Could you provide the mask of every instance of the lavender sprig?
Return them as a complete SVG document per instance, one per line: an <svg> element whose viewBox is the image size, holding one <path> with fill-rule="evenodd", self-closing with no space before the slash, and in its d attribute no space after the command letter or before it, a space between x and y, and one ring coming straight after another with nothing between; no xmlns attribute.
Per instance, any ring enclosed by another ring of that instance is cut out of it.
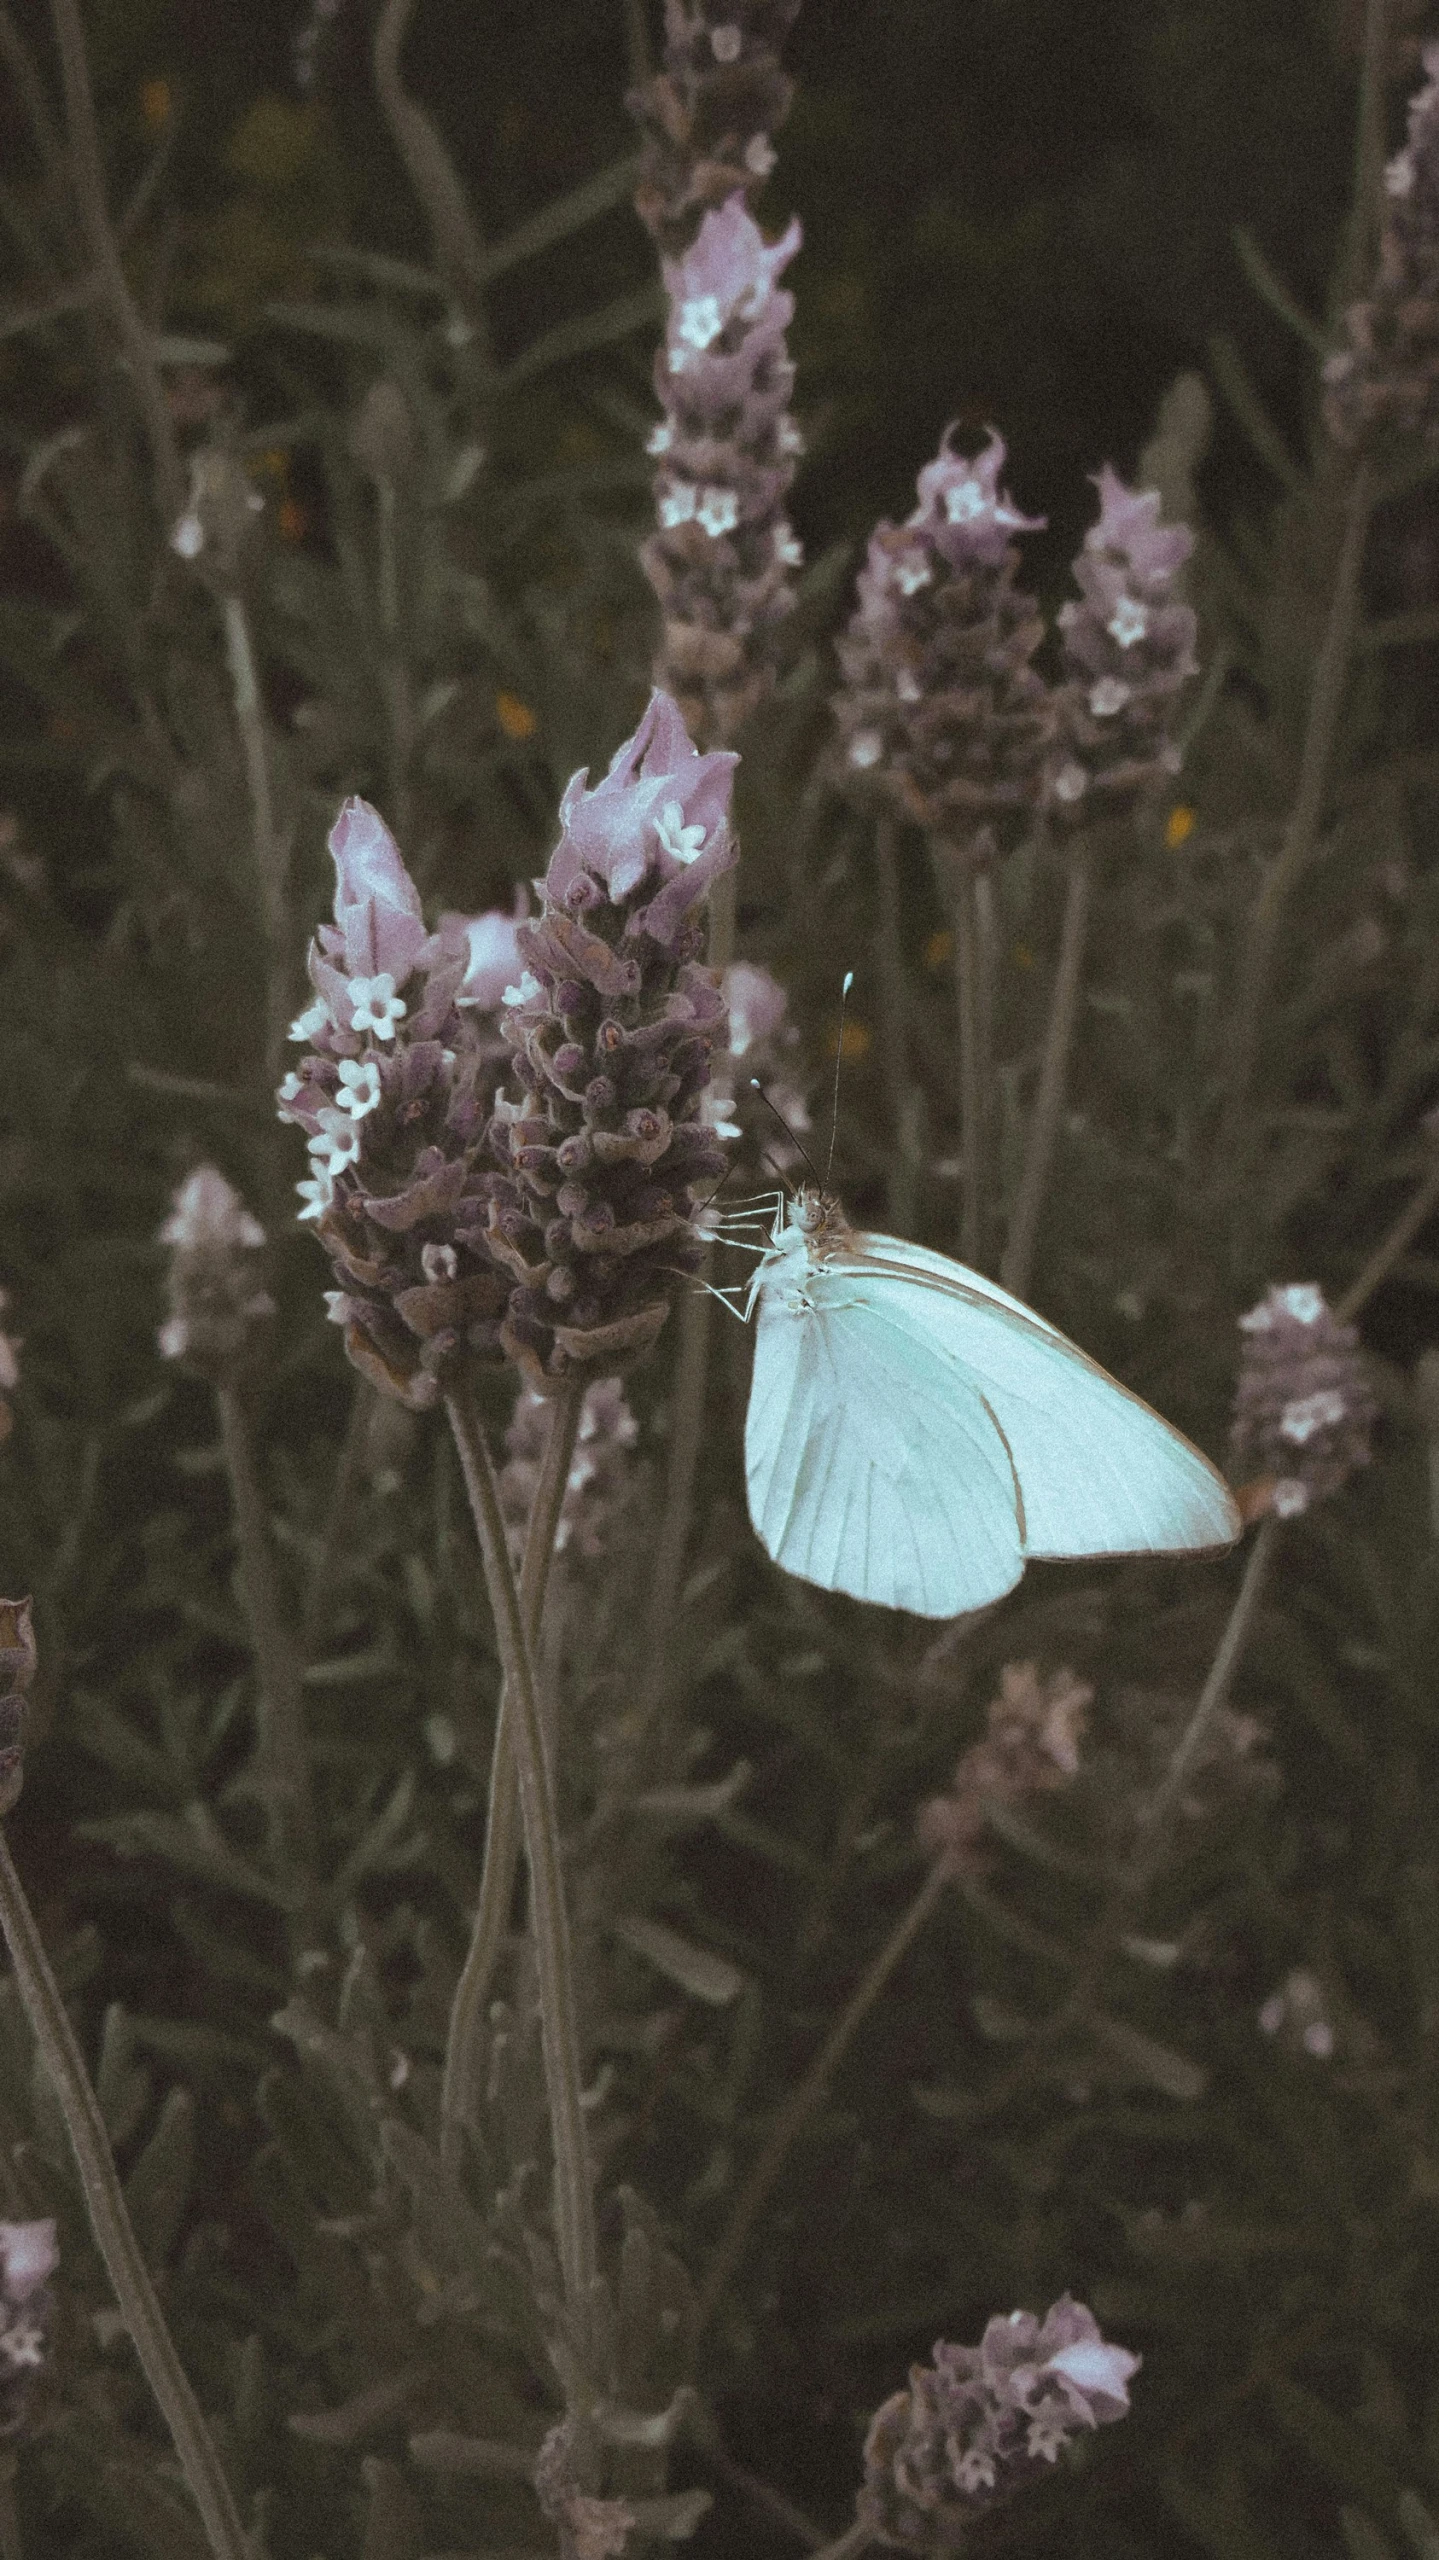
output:
<svg viewBox="0 0 1439 2560"><path fill-rule="evenodd" d="M788 114L794 86L780 67L780 47L798 11L799 0L665 0L665 67L626 100L644 135L644 163L635 206L666 256L674 256L688 246L705 212L724 203L737 191L753 193L771 173L775 157L770 138Z"/></svg>
<svg viewBox="0 0 1439 2560"><path fill-rule="evenodd" d="M1365 448L1416 436L1430 444L1439 433L1439 44L1429 43L1421 54L1427 82L1409 102L1407 145L1386 165L1378 268L1369 294L1350 305L1344 316L1349 345L1331 352L1323 365L1326 425L1340 445Z"/></svg>
<svg viewBox="0 0 1439 2560"><path fill-rule="evenodd" d="M1101 500L1100 516L1086 535L1073 572L1081 596L1060 606L1065 682L1057 695L1058 756L1050 777L1051 807L1062 823L1090 825L1095 817L1126 816L1149 784L1179 770L1179 752L1169 734L1179 690L1198 669L1194 654L1196 616L1174 591L1174 583L1194 544L1187 526L1159 524L1160 493L1130 491L1107 463L1095 477Z"/></svg>

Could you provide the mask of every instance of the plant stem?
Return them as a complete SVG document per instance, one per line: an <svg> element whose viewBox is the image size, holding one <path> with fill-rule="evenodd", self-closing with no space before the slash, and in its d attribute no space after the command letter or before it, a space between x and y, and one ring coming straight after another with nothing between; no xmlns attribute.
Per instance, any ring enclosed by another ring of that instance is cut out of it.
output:
<svg viewBox="0 0 1439 2560"><path fill-rule="evenodd" d="M468 1381L453 1387L445 1398L481 1550L507 1696L513 1713L514 1752L531 1890L534 1946L555 2173L554 2206L558 2251L571 2321L587 2361L597 2261L591 2179L582 2103L581 2046L557 1821L540 1703L527 1627L509 1556L493 1465Z"/></svg>
<svg viewBox="0 0 1439 2560"><path fill-rule="evenodd" d="M183 499L184 479L172 425L149 338L129 290L106 205L103 166L77 0L52 0L52 12L64 92L69 155L81 223L123 353L151 450L159 511L166 528L177 518Z"/></svg>
<svg viewBox="0 0 1439 2560"><path fill-rule="evenodd" d="M127 2210L99 2105L3 1831L0 1829L0 1917L23 2004L65 2118L92 2229L145 2374L165 2418L215 2560L250 2560L250 2545L214 2443L179 2360Z"/></svg>
<svg viewBox="0 0 1439 2560"><path fill-rule="evenodd" d="M1020 1183L1000 1271L1003 1287L1023 1298L1029 1285L1039 1223L1065 1093L1089 921L1093 855L1088 844L1081 841L1070 857L1059 954L1046 1031L1040 1078L1026 1140Z"/></svg>
<svg viewBox="0 0 1439 2560"><path fill-rule="evenodd" d="M365 1471L370 1421L378 1392L362 1374L354 1377L350 1409L337 1463L320 1547L307 1583L302 1611L301 1658L307 1660L326 1628L337 1566L349 1537Z"/></svg>
<svg viewBox="0 0 1439 2560"><path fill-rule="evenodd" d="M216 1395L236 1533L241 1591L256 1667L258 1698L258 1782L270 1830L273 1868L281 1881L297 1878L303 1894L300 1932L313 1928L318 1854L299 1663L286 1626L248 1422L238 1391L231 1385L217 1385Z"/></svg>
<svg viewBox="0 0 1439 2560"><path fill-rule="evenodd" d="M1162 1857L1167 1831L1186 1784L1216 1718L1225 1705L1277 1547L1282 1522L1272 1514L1263 1520L1254 1538L1239 1589L1203 1689L1176 1748L1160 1786L1145 1811L1124 1887L1126 1899L1134 1900L1146 1890Z"/></svg>
<svg viewBox="0 0 1439 2560"><path fill-rule="evenodd" d="M893 1233L908 1234L915 1209L907 1052L907 1001L900 922L897 825L887 812L878 819L875 838L878 916L877 950L879 974L881 1052L891 1126L891 1148L886 1171L889 1218Z"/></svg>
<svg viewBox="0 0 1439 2560"><path fill-rule="evenodd" d="M283 1064L288 1012L289 948L285 855L277 835L264 710L248 620L242 598L232 591L225 594L222 607L227 661L251 804L253 866L267 956L265 1069L271 1086L279 1080Z"/></svg>
<svg viewBox="0 0 1439 2560"><path fill-rule="evenodd" d="M813 2560L856 2560L872 2545L876 2538L874 2530L864 2518L859 2517L843 2534L826 2544L813 2555Z"/></svg>
<svg viewBox="0 0 1439 2560"><path fill-rule="evenodd" d="M489 372L491 357L484 293L484 247L477 222L445 144L428 113L405 91L398 62L414 10L414 0L384 0L374 37L373 66L376 91L385 119L429 224L437 267L470 325L484 372Z"/></svg>
<svg viewBox="0 0 1439 2560"><path fill-rule="evenodd" d="M955 967L959 1038L961 1141L964 1168L962 1189L961 1256L974 1269L982 1265L988 1166L985 1123L986 1077L984 1054L983 956L972 866L965 865L953 894Z"/></svg>
<svg viewBox="0 0 1439 2560"><path fill-rule="evenodd" d="M759 2155L739 2193L726 2228L700 2287L696 2311L697 2331L705 2328L744 2253L756 2216L773 2187L801 2128L823 2097L856 2032L943 1895L949 1880L942 1863L936 1863L868 1968L807 2073L781 2105Z"/></svg>
<svg viewBox="0 0 1439 2560"><path fill-rule="evenodd" d="M1266 877L1249 922L1232 1033L1228 1082L1219 1134L1219 1161L1231 1165L1241 1139L1278 934L1287 900L1312 854L1323 810L1335 737L1357 628L1366 537L1376 494L1367 463L1362 459L1355 465L1345 498L1343 531L1325 628L1316 665L1296 792L1281 848Z"/></svg>
<svg viewBox="0 0 1439 2560"><path fill-rule="evenodd" d="M486 2002L500 1948L509 1925L520 1847L520 1813L510 1689L502 1685L496 1720L482 1870L470 1944L454 1995L448 2029L441 2098L441 2154L448 2168L460 2168L464 2128L478 2122ZM581 1382L565 1381L552 1403L543 1459L532 1502L520 1575L519 1594L532 1656L537 1644L560 1515L573 1457L584 1392Z"/></svg>
<svg viewBox="0 0 1439 2560"><path fill-rule="evenodd" d="M1351 1322L1439 1205L1439 1162L1436 1162L1350 1287L1337 1302L1333 1312L1343 1320Z"/></svg>

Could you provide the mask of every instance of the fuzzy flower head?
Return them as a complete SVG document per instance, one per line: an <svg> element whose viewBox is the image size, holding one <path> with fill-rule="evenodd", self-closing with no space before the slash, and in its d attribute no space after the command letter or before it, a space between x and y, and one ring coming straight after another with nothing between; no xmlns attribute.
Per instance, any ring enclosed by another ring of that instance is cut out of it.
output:
<svg viewBox="0 0 1439 2560"><path fill-rule="evenodd" d="M244 1358L256 1322L274 1312L273 1300L258 1282L256 1258L266 1242L264 1231L217 1168L205 1164L191 1173L175 1193L171 1214L159 1231L160 1241L169 1248L167 1279L169 1314L157 1337L161 1353L218 1382L228 1381Z"/></svg>
<svg viewBox="0 0 1439 2560"><path fill-rule="evenodd" d="M988 1862L983 1848L986 1798L1010 1803L1067 1786L1079 1772L1079 1747L1095 1692L1066 1667L1042 1679L1033 1661L1004 1665L999 1694L987 1707L987 1735L961 1755L949 1793L922 1804L915 1822L920 1846L957 1872L980 1873Z"/></svg>
<svg viewBox="0 0 1439 2560"><path fill-rule="evenodd" d="M1368 296L1350 306L1344 317L1348 345L1334 350L1323 365L1326 422L1333 437L1349 447L1381 447L1417 437L1430 444L1439 434L1439 43L1422 48L1426 83L1409 102L1407 146L1387 166L1377 274Z"/></svg>
<svg viewBox="0 0 1439 2560"><path fill-rule="evenodd" d="M1142 2360L1103 2339L1092 2313L1065 2294L1041 2320L1021 2311L991 2319L977 2349L937 2343L932 2366L913 2366L908 2390L891 2395L871 2423L865 2447L865 2482L859 2498L859 2514L883 2543L929 2553L955 2550L972 2518L1045 2471L1074 2439L1127 2414L1129 2382Z"/></svg>
<svg viewBox="0 0 1439 2560"><path fill-rule="evenodd" d="M663 68L626 100L644 135L643 169L635 200L637 209L667 257L674 258L690 244L705 214L740 192L743 198L755 193L776 164L771 137L787 115L794 87L780 66L780 51L800 0L665 0Z"/></svg>
<svg viewBox="0 0 1439 2560"><path fill-rule="evenodd" d="M1316 1283L1277 1285L1238 1322L1244 1336L1232 1429L1231 1468L1269 1480L1269 1508L1280 1517L1294 1516L1340 1488L1354 1470L1368 1462L1376 1402L1366 1380L1357 1331L1332 1313Z"/></svg>
<svg viewBox="0 0 1439 2560"><path fill-rule="evenodd" d="M1066 681L1057 699L1058 727L1050 778L1050 808L1058 820L1087 825L1096 815L1123 816L1150 782L1178 770L1178 752L1169 734L1179 690L1194 672L1195 614L1173 589L1193 545L1185 526L1159 524L1160 493L1130 491L1107 464L1096 477L1101 513L1087 534L1073 571L1081 595L1059 609Z"/></svg>
<svg viewBox="0 0 1439 2560"><path fill-rule="evenodd" d="M656 459L656 528L640 555L662 608L661 678L704 743L729 740L773 679L773 635L793 601L793 574L802 554L783 506L802 442L788 409L794 379L784 340L794 300L776 281L801 244L798 222L768 245L738 192L703 219L697 238L681 257L664 261L669 317L654 376L663 414L648 447Z"/></svg>
<svg viewBox="0 0 1439 2560"><path fill-rule="evenodd" d="M902 528L883 523L872 538L858 582L858 604L838 651L845 684L834 705L841 736L841 769L852 790L879 799L925 829L935 844L962 861L980 861L1020 833L1039 802L1053 725L1048 687L1029 663L1044 633L1040 610L1014 583L1020 557L1012 536L1044 522L1022 517L1000 486L1006 447L996 433L973 461L952 452L949 430L937 458L919 474L919 505Z"/></svg>
<svg viewBox="0 0 1439 2560"><path fill-rule="evenodd" d="M603 1373L649 1348L679 1285L702 1255L693 1219L696 1192L712 1188L725 1172L725 1152L703 1116L712 1049L724 1040L724 1002L716 973L700 963L705 933L697 911L707 889L736 859L727 821L734 755L695 752L674 702L656 692L638 728L593 790L576 774L561 802L562 835L544 880L541 914L517 927L523 976L504 998L501 1026L516 1090L497 1097L488 1140L500 1176L492 1185L487 1241L493 1258L514 1280L502 1343L533 1385L590 1368Z"/></svg>
<svg viewBox="0 0 1439 2560"><path fill-rule="evenodd" d="M329 839L336 870L335 922L320 927L308 963L315 999L291 1028L305 1051L278 1090L278 1116L304 1130L310 1159L300 1220L313 1224L333 1263L339 1287L327 1294L331 1319L344 1326L347 1355L378 1385L416 1408L434 1401L448 1365L468 1357L496 1357L509 1286L484 1241L491 1170L484 1139L505 1054L486 1005L492 986L474 987L473 921L455 916L433 936L426 928L417 892L387 827L366 802L346 802Z"/></svg>

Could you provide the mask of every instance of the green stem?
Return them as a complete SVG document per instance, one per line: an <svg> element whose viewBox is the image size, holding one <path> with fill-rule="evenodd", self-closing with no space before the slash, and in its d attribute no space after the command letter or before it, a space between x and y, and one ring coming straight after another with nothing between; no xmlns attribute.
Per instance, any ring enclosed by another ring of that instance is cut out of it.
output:
<svg viewBox="0 0 1439 2560"><path fill-rule="evenodd" d="M941 1862L935 1864L859 1983L808 2072L781 2105L761 2151L741 2189L701 2287L697 2304L697 2330L706 2327L743 2255L757 2215L772 2190L800 2130L822 2100L838 2066L866 2016L943 1895L950 1880Z"/></svg>
<svg viewBox="0 0 1439 2560"><path fill-rule="evenodd" d="M382 676L390 730L390 789L393 821L399 839L405 842L411 827L410 770L414 747L415 725L413 694L402 643L396 484L387 474L377 479L379 616L385 647Z"/></svg>
<svg viewBox="0 0 1439 2560"><path fill-rule="evenodd" d="M1232 1682L1248 1638L1279 1539L1282 1522L1272 1514L1263 1520L1254 1538L1239 1589L1203 1689L1177 1745L1162 1783L1146 1808L1124 1886L1126 1898L1134 1901L1148 1888L1162 1858L1170 1823L1190 1776L1218 1715L1226 1705Z"/></svg>
<svg viewBox="0 0 1439 2560"><path fill-rule="evenodd" d="M587 2361L597 2263L592 2186L582 2102L581 2045L557 1820L539 1695L523 1608L510 1561L496 1477L470 1385L466 1381L449 1390L446 1407L463 1471L484 1567L506 1691L513 1711L515 1761L531 1892L533 1936L554 2163L554 2208L558 2252L571 2321Z"/></svg>
<svg viewBox="0 0 1439 2560"><path fill-rule="evenodd" d="M1352 1321L1439 1205L1439 1163L1435 1164L1347 1291L1336 1303L1333 1312L1344 1321Z"/></svg>
<svg viewBox="0 0 1439 2560"><path fill-rule="evenodd" d="M1231 1043L1229 1077L1219 1136L1219 1163L1231 1165L1241 1140L1277 940L1287 900L1312 855L1324 805L1335 738L1357 627L1366 536L1376 495L1368 465L1361 459L1354 469L1345 500L1343 532L1327 618L1315 671L1295 798L1281 846L1256 901L1247 931Z"/></svg>
<svg viewBox="0 0 1439 2560"><path fill-rule="evenodd" d="M972 867L965 864L957 883L954 898L954 947L959 1040L961 1143L963 1161L961 1257L972 1268L982 1267L988 1170L985 1119L983 954Z"/></svg>
<svg viewBox="0 0 1439 2560"><path fill-rule="evenodd" d="M13 2451L0 2455L0 2560L24 2560L23 2549L15 2490L17 2459Z"/></svg>
<svg viewBox="0 0 1439 2560"><path fill-rule="evenodd" d="M904 967L898 868L898 828L893 818L885 813L878 820L875 839L878 917L877 951L879 978L881 1051L891 1129L886 1178L891 1232L907 1236L915 1223L917 1168L908 1059L908 996Z"/></svg>
<svg viewBox="0 0 1439 2560"><path fill-rule="evenodd" d="M1020 1183L1000 1271L1003 1287L1023 1298L1029 1285L1039 1223L1065 1093L1088 928L1092 880L1092 852L1081 842L1070 858L1060 949L1047 1026L1039 1084L1027 1135Z"/></svg>
<svg viewBox="0 0 1439 2560"><path fill-rule="evenodd" d="M1367 0L1364 49L1356 126L1352 204L1342 253L1331 291L1330 316L1333 322L1365 290L1372 268L1383 201L1381 179L1386 154L1387 98L1392 0Z"/></svg>
<svg viewBox="0 0 1439 2560"><path fill-rule="evenodd" d="M510 1690L507 1683L501 1690L495 1731L482 1870L470 1944L453 2000L448 2030L441 2098L441 2153L447 2167L458 2169L462 2160L464 2127L477 2125L481 2098L486 2002L500 1948L509 1926L520 1848L520 1811ZM537 1643L562 1506L570 1472L584 1394L582 1382L567 1380L553 1400L542 1464L531 1507L518 1586L532 1656Z"/></svg>
<svg viewBox="0 0 1439 2560"><path fill-rule="evenodd" d="M289 1005L289 941L285 857L277 834L264 709L246 609L238 593L227 592L222 607L227 662L251 805L252 859L267 957L265 1066L268 1083L277 1083L282 1072Z"/></svg>
<svg viewBox="0 0 1439 2560"><path fill-rule="evenodd" d="M321 1544L306 1586L302 1616L302 1657L308 1659L326 1628L337 1568L353 1526L365 1474L371 1418L378 1393L364 1376L354 1377L350 1408L338 1459Z"/></svg>
<svg viewBox="0 0 1439 2560"><path fill-rule="evenodd" d="M0 1830L0 1917L22 2001L66 2121L91 2226L137 2354L167 2423L215 2560L251 2560L249 2543L215 2444L183 2370L131 2223L97 2099L5 1837Z"/></svg>
<svg viewBox="0 0 1439 2560"><path fill-rule="evenodd" d="M860 2560L860 2555L870 2548L876 2538L875 2531L865 2518L859 2517L843 2534L826 2544L813 2555L813 2560Z"/></svg>
<svg viewBox="0 0 1439 2560"><path fill-rule="evenodd" d="M235 1527L242 1599L256 1665L258 1700L258 1785L270 1829L272 1862L280 1881L299 1880L306 1907L314 1903L319 1847L311 1787L300 1665L286 1626L247 1415L234 1386L217 1385L216 1396ZM313 1911L299 1922L302 1932L313 1923Z"/></svg>

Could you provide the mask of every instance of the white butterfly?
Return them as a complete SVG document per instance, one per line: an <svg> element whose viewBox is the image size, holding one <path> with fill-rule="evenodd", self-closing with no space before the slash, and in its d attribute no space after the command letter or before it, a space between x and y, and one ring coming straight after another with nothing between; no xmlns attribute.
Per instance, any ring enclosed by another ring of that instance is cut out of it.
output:
<svg viewBox="0 0 1439 2560"><path fill-rule="evenodd" d="M745 1439L751 1523L772 1558L786 1570L822 1587L931 1617L953 1617L994 1601L1017 1584L1028 1559L1194 1551L1230 1545L1243 1526L1234 1499L1216 1469L1181 1435L1033 1311L976 1272L907 1240L852 1231L834 1199L808 1188L777 1213L745 1307L759 1316Z"/></svg>

